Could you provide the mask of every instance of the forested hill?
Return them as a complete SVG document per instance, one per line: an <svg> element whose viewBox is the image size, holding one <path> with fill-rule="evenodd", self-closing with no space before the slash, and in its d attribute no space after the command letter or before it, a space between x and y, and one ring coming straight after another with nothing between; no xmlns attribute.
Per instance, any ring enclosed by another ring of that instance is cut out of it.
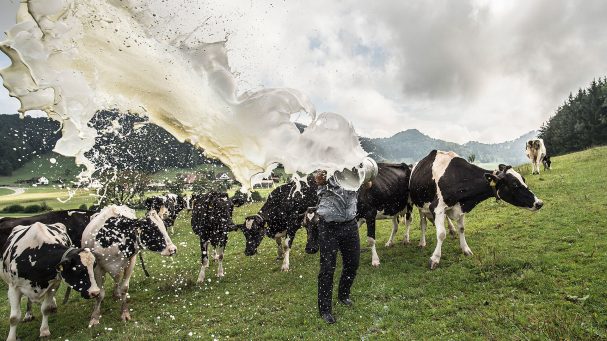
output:
<svg viewBox="0 0 607 341"><path fill-rule="evenodd" d="M446 151L453 151L465 159L470 155L474 153L476 162L487 163L494 163L498 162L513 165L517 165L525 163L529 161L525 154L525 144L528 139L535 138L537 133L532 131L514 140L496 144L488 144L477 142L469 142L464 145L432 138L423 134L415 129L400 132L389 138L361 138L361 143L366 150L371 153L376 160L386 160L398 162L415 163L427 155L434 149Z"/></svg>
<svg viewBox="0 0 607 341"><path fill-rule="evenodd" d="M202 151L196 149L189 143L180 143L171 135L155 125L147 124L138 130L133 127L135 123L145 122L145 118L135 115L121 115L115 112L100 111L90 123L99 133L95 147L86 155L96 162L97 166L110 165L153 173L162 169L177 168L190 168L203 163L220 163L219 161L205 158ZM390 138L361 138L361 145L375 160L414 163L424 157L433 149L455 152L466 159L471 153L476 156L476 161L485 163L498 162L516 165L528 162L525 156L525 140L535 137L535 132L531 132L515 140L497 144L487 144L472 142L463 145L431 138L413 129L398 133ZM21 167L34 156L50 152L60 137L60 126L58 122L44 118L34 118L27 116L23 119L19 119L18 115L0 115L0 175L11 175L12 171ZM305 126L297 124L302 132Z"/></svg>

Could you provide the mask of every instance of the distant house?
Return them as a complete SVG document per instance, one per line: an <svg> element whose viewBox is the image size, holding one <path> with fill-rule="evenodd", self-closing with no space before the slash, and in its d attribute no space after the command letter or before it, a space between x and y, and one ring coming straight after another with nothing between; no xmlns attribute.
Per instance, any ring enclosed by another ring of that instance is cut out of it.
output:
<svg viewBox="0 0 607 341"><path fill-rule="evenodd" d="M220 172L216 174L215 179L215 180L220 181L226 180L227 181L233 181L226 172Z"/></svg>
<svg viewBox="0 0 607 341"><path fill-rule="evenodd" d="M191 185L197 180L205 176L202 174L182 174L178 177L184 182L185 185Z"/></svg>
<svg viewBox="0 0 607 341"><path fill-rule="evenodd" d="M36 184L41 185L47 185L49 184L49 180L46 177L42 176L44 177L39 177L37 180Z"/></svg>

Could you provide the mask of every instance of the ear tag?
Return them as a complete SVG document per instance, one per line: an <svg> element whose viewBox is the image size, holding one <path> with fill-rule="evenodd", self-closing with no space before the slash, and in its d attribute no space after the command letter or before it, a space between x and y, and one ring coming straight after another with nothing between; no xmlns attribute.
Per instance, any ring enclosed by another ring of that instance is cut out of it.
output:
<svg viewBox="0 0 607 341"><path fill-rule="evenodd" d="M493 179L490 184L493 188L494 186L495 188L496 184Z"/></svg>
<svg viewBox="0 0 607 341"><path fill-rule="evenodd" d="M268 225L267 221L264 225L264 227L267 227Z"/></svg>
<svg viewBox="0 0 607 341"><path fill-rule="evenodd" d="M59 267L60 272L61 271L63 271L63 267L61 264Z"/></svg>
<svg viewBox="0 0 607 341"><path fill-rule="evenodd" d="M138 228L137 232L140 234L141 234L141 229Z"/></svg>
<svg viewBox="0 0 607 341"><path fill-rule="evenodd" d="M208 207L212 209L213 207L214 206L210 206Z"/></svg>

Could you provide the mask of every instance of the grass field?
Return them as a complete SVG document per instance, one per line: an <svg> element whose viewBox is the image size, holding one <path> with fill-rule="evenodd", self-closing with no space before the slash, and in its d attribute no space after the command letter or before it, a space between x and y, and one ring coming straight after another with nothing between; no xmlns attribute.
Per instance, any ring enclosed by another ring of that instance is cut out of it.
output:
<svg viewBox="0 0 607 341"><path fill-rule="evenodd" d="M607 159L607 148L598 148L553 159L553 171L531 176L529 165L519 167L532 190L545 204L541 211L531 212L488 200L477 207L467 218L466 239L475 255L467 257L462 254L458 241L449 236L443 246L439 268L430 272L427 262L436 244L435 228L429 227L426 249L421 250L416 247L420 235L418 217L415 212L411 235L412 245L402 246L402 230L397 237L399 244L389 249L383 247L390 234L390 221L379 221L377 237L381 267L372 269L370 252L361 252L361 264L352 294L355 304L352 308L336 304L333 311L338 323L328 326L318 316L316 299L319 256L304 253L305 232L300 230L291 253L291 270L286 273L280 271L281 261L276 260L276 246L273 240L265 239L256 256L244 257L244 238L238 231L231 234L224 260L225 276L222 280L215 277L217 265L212 263L206 273L208 281L202 285L195 282L201 265L199 242L190 230L187 213L180 214L173 240L180 250L172 259L145 252L146 266L152 277L146 278L138 265L130 284L131 321L124 323L119 320L120 303L112 301L113 281L109 278L106 283L107 292L100 325L93 329L87 329L93 303L73 294L69 302L50 318L51 338L59 340L187 340L197 338L205 340L284 340L288 339L389 340L607 340L607 195L607 179L602 173ZM18 334L23 339L36 340L40 324L39 306L35 306L36 321L19 325ZM0 285L0 297L5 297L0 312L0 338L8 333L9 304L6 298L7 286L3 281ZM256 212L262 204L250 204L235 210L235 223L242 223L245 216ZM362 246L367 247L364 225L361 231ZM66 286L62 286L56 297L62 297Z"/></svg>
<svg viewBox="0 0 607 341"><path fill-rule="evenodd" d="M72 181L76 179L76 177L84 167L77 167L74 161L74 158L69 158L56 153L51 152L37 157L25 164L24 167L14 171L12 176L0 176L0 185L19 186L14 182L20 179L23 180L30 179L33 177L38 177L45 176L49 181L53 181L60 177L65 180ZM55 163L51 163L51 159L55 159ZM24 186L31 187L28 185L22 185Z"/></svg>

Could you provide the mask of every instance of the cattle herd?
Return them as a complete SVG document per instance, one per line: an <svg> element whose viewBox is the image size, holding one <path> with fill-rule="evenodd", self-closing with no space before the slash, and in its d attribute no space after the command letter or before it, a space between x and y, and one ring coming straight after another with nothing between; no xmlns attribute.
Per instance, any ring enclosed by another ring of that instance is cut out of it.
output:
<svg viewBox="0 0 607 341"><path fill-rule="evenodd" d="M33 320L31 303L41 304L42 320L39 337L49 337L48 315L56 309L54 294L62 281L69 285L64 302L68 299L70 288L80 293L84 299L95 299L89 328L99 324L100 307L105 295L104 281L107 273L115 280L114 298L122 302L120 315L123 322L130 319L127 298L130 278L134 270L137 255L145 249L168 257L177 254L177 248L172 242L167 229L173 226L178 213L184 209L191 210L191 228L200 239L201 265L198 282L204 281L211 245L213 249L211 257L219 263L217 277L223 277L222 260L230 232L241 231L246 239L244 254L249 257L255 254L265 236L277 242L277 259L283 259L281 270L289 270L289 253L298 230L303 227L307 230L306 253L313 254L319 251L318 236L317 187L311 174L306 178L298 178L273 190L257 214L245 218L244 224L235 225L232 219L233 208L244 203L217 192L195 193L190 198L169 194L147 198L145 204L147 211L144 218L138 219L134 210L125 206L110 205L97 212L82 210L56 211L32 217L0 219L0 242L2 246L2 267L0 275L8 285L8 298L11 306L9 340L16 340L16 329L21 317L20 301L24 295L29 299L24 322ZM465 215L481 202L490 198L533 211L539 210L543 204L528 187L524 178L510 166L500 165L497 171L485 170L468 162L454 153L435 150L415 165L400 163L378 163L378 176L370 189L359 189L356 219L359 226L367 223L367 240L372 252L372 266L377 267L380 263L375 244L375 220L392 219L392 233L385 247L392 247L401 217L406 228L403 245L409 244L409 230L412 220L413 206L417 207L420 215L421 237L418 247L425 247L425 233L428 219L435 224L437 232L437 244L428 265L433 270L439 265L442 244L446 237L445 224L453 236L459 235L461 249L465 255L473 254L465 239ZM551 166L542 139L527 141L526 154L532 160L533 174L539 173L539 161L543 162L546 171Z"/></svg>

